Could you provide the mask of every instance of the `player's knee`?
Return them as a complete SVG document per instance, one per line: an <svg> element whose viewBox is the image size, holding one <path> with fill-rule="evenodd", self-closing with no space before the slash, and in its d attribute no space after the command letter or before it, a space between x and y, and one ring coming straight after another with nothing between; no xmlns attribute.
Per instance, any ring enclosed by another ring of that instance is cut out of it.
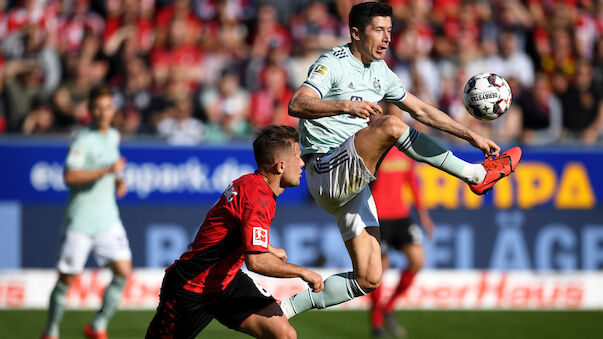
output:
<svg viewBox="0 0 603 339"><path fill-rule="evenodd" d="M70 286L75 280L77 276L76 274L67 274L61 273L59 276L59 281L65 285Z"/></svg>
<svg viewBox="0 0 603 339"><path fill-rule="evenodd" d="M132 272L132 268L131 261L129 261L123 260L125 261L120 261L111 263L110 266L111 270L113 271L114 275L126 279L130 276Z"/></svg>
<svg viewBox="0 0 603 339"><path fill-rule="evenodd" d="M408 270L412 272L413 273L418 273L424 266L424 259L423 255L413 255L408 257Z"/></svg>
<svg viewBox="0 0 603 339"><path fill-rule="evenodd" d="M421 259L417 259L409 263L408 270L415 274L419 272L424 266L424 261L421 257Z"/></svg>
<svg viewBox="0 0 603 339"><path fill-rule="evenodd" d="M272 331L271 336L272 338L296 339L297 335L295 329L287 322L285 322L279 326Z"/></svg>
<svg viewBox="0 0 603 339"><path fill-rule="evenodd" d="M408 125L404 123L401 119L392 115L386 115L379 119L379 124L377 127L393 139L397 140L403 133L408 127Z"/></svg>
<svg viewBox="0 0 603 339"><path fill-rule="evenodd" d="M356 277L356 280L359 286L365 293L369 293L373 291L378 288L381 283L381 274L378 275L374 274L373 275Z"/></svg>

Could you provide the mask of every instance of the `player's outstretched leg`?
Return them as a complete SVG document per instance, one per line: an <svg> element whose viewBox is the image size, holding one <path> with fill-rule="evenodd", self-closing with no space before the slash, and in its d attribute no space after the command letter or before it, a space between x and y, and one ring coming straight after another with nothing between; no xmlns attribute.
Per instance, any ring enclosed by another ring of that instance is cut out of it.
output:
<svg viewBox="0 0 603 339"><path fill-rule="evenodd" d="M387 115L378 119L369 126L358 132L355 137L355 145L357 152L371 172L375 172L378 163L382 155L393 145L412 159L416 161L423 162L442 170L462 180L471 186L472 191L478 194L484 194L501 178L499 173L504 173L503 177L508 175L515 169L521 157L521 150L517 147L510 150L495 158L493 163L475 164L469 163L457 157L449 150L427 135L417 131L395 116ZM508 155L511 162L507 167L508 161L498 160Z"/></svg>
<svg viewBox="0 0 603 339"><path fill-rule="evenodd" d="M449 150L427 135L417 131L409 126L402 134L400 138L396 141L395 146L401 151L414 160L425 163L442 170L470 184L476 184L482 182L486 175L486 171L482 165L469 163L457 157Z"/></svg>
<svg viewBox="0 0 603 339"><path fill-rule="evenodd" d="M355 298L366 294L359 286L353 275L353 272L346 272L330 276L324 282L324 289L316 293L309 289L303 291L281 302L281 308L286 317L290 318L300 313L313 309L323 309L327 307L337 305Z"/></svg>
<svg viewBox="0 0 603 339"><path fill-rule="evenodd" d="M378 287L381 281L382 272L381 261L381 254L379 242L379 231L377 227L367 227L362 229L361 233L351 239L345 240L345 244L353 264L354 271L333 275L327 278L324 283L324 288L321 292L315 293L308 289L297 294L285 300L281 303L281 307L285 315L289 318L297 314L313 309L321 309L339 304L364 295L372 291Z"/></svg>

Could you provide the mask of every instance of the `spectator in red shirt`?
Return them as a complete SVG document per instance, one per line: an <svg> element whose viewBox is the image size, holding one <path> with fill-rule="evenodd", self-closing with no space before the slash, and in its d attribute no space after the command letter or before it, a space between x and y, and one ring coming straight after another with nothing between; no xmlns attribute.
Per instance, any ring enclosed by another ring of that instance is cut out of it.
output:
<svg viewBox="0 0 603 339"><path fill-rule="evenodd" d="M258 129L270 124L277 124L286 125L294 127L298 126L298 119L289 116L287 108L293 92L288 86L287 75L286 71L281 67L274 65L269 65L260 72L261 89L253 93L251 97L251 106L249 119L252 125Z"/></svg>
<svg viewBox="0 0 603 339"><path fill-rule="evenodd" d="M434 225L427 210L422 203L418 182L415 171L415 162L397 149L392 149L386 156L380 166L377 179L371 188L379 216L382 242L382 262L384 271L389 265L387 253L389 248L402 252L408 260L408 267L401 272L398 284L389 299L382 298L382 285L370 294L371 302L371 318L373 335L377 337L383 337L387 334L385 328L396 337L401 337L405 335L405 331L393 315L394 305L396 301L408 288L412 283L415 276L423 266L424 258L422 243L423 237L419 226L412 221L410 210L413 201L421 223L430 237L433 233ZM409 201L405 191L409 187L413 200Z"/></svg>
<svg viewBox="0 0 603 339"><path fill-rule="evenodd" d="M296 334L274 298L241 270L243 263L253 272L280 278L301 277L315 291L321 291L324 286L320 275L308 269L285 262L287 255L283 249L273 247L270 243L270 228L276 207L276 198L285 188L299 185L304 162L300 159L299 135L293 128L273 125L262 130L253 142L254 154L259 169L254 173L245 175L234 181L228 186L216 204L211 208L188 249L166 272L161 289L159 307L148 329L146 338L193 338L214 318L229 328L257 337L284 338L295 338Z"/></svg>
<svg viewBox="0 0 603 339"><path fill-rule="evenodd" d="M58 48L60 53L73 55L78 53L82 42L87 32L94 34L99 37L103 34L105 27L105 19L90 9L90 0L75 0L71 10L65 14L59 17L58 24L58 40L57 38Z"/></svg>

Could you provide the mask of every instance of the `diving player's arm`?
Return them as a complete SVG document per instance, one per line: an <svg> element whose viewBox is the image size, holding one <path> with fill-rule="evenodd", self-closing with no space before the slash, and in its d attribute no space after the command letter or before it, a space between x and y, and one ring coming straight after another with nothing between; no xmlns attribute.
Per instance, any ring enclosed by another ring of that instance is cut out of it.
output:
<svg viewBox="0 0 603 339"><path fill-rule="evenodd" d="M314 292L320 292L324 287L323 278L317 273L306 268L294 264L290 264L285 262L274 254L270 252L247 252L245 255L245 260L247 268L252 271L263 275L280 278L294 278L298 277L307 282Z"/></svg>
<svg viewBox="0 0 603 339"><path fill-rule="evenodd" d="M96 180L102 177L107 174L119 172L125 168L126 162L124 158L120 157L117 161L110 166L106 168L95 170L72 169L68 168L65 170L64 179L65 183L69 186L85 184Z"/></svg>
<svg viewBox="0 0 603 339"><path fill-rule="evenodd" d="M482 150L485 155L498 155L500 151L500 147L493 141L474 132L464 125L456 121L445 113L433 106L423 101L408 92L403 100L395 103L398 107L407 112L415 119L424 124L448 133L468 141L473 146Z"/></svg>
<svg viewBox="0 0 603 339"><path fill-rule="evenodd" d="M367 118L374 114L383 113L381 107L374 103L366 101L338 100L326 100L320 99L318 94L308 86L302 85L293 95L289 103L288 108L289 115L295 117L305 119L313 119L343 114L348 114L362 118Z"/></svg>

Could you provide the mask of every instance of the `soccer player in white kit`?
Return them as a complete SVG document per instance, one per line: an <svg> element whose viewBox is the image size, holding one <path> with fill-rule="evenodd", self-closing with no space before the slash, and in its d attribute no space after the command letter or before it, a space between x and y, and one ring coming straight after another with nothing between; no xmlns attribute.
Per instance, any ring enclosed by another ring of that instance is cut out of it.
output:
<svg viewBox="0 0 603 339"><path fill-rule="evenodd" d="M474 132L436 108L425 103L405 90L404 86L383 60L391 40L392 7L384 3L369 2L353 5L349 15L351 43L336 47L320 56L310 69L307 79L294 94L289 104L289 114L300 119L301 143L303 147L302 157L306 163L306 176L310 192L320 206L335 217L353 265L353 271L327 277L323 291L315 293L308 289L282 301L281 306L287 318L314 308L323 308L341 303L370 292L380 285L382 274L379 227L375 204L367 184L372 181L381 158L394 146L414 160L427 163L465 181L475 194L484 194L499 180L508 175L516 168L522 152L517 146L499 155L500 147L493 141ZM481 164L468 163L458 158L431 138L404 124L401 110L393 115L381 115L368 126L369 116L384 113L377 103L383 99L395 104L420 122L466 140L485 154L486 160Z"/></svg>
<svg viewBox="0 0 603 339"><path fill-rule="evenodd" d="M71 144L65 163L65 182L70 187L70 192L64 220L65 231L60 248L58 264L59 278L51 294L46 325L42 338L59 338L59 325L65 309L66 292L78 274L82 272L90 252L94 253L98 266L108 266L113 274L113 278L105 290L102 307L83 331L87 338L107 338L106 328L109 320L117 309L128 277L131 271L131 253L126 233L120 219L115 197L123 197L127 192L126 182L115 175L124 169L126 162L119 152L119 132L110 126L115 112L111 90L107 87L94 88L90 95L89 107L92 118L92 126L82 130Z"/></svg>

